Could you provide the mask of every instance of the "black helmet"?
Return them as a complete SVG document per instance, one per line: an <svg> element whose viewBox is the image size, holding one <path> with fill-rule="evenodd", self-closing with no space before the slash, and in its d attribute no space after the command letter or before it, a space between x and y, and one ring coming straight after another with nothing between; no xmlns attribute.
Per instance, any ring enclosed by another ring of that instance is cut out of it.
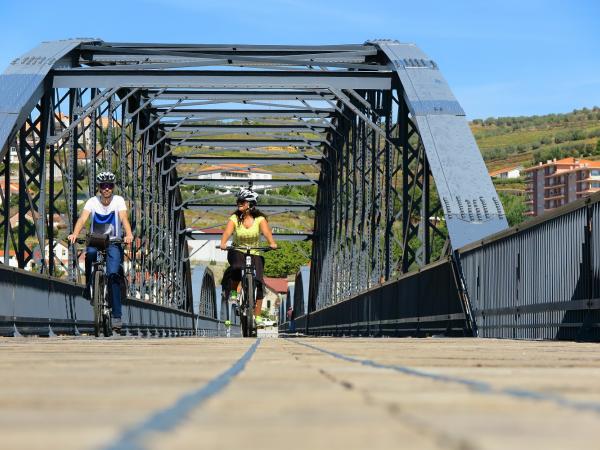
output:
<svg viewBox="0 0 600 450"><path fill-rule="evenodd" d="M116 180L115 176L112 172L106 171L105 172L101 172L97 174L96 181L98 184L103 183L110 183L115 184Z"/></svg>

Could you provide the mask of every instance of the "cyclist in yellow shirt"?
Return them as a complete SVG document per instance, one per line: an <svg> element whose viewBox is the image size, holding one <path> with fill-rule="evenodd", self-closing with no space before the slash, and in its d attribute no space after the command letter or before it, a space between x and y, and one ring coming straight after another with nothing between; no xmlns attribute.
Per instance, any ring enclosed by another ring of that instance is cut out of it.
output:
<svg viewBox="0 0 600 450"><path fill-rule="evenodd" d="M259 247L260 234L263 234L271 248L276 249L277 245L273 238L271 229L265 215L257 209L258 194L247 188L241 188L237 195L237 210L231 215L221 238L220 248L224 250L227 248L227 242L233 233L234 239L232 243L236 246ZM245 264L244 254L239 251L229 250L228 255L229 268L224 275L223 286L230 291L230 300L237 301L237 289L241 280L241 271ZM259 316L262 308L262 301L264 297L263 286L264 259L258 250L251 250L252 256L256 272L256 289L255 316Z"/></svg>

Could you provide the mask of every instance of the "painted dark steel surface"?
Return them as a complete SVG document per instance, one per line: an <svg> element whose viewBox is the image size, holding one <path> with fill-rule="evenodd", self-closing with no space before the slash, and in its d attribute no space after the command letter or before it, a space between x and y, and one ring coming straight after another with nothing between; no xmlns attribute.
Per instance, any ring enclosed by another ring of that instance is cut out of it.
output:
<svg viewBox="0 0 600 450"><path fill-rule="evenodd" d="M389 57L397 72L403 89L404 97L418 128L442 204L453 248L458 248L508 227L501 203L489 176L479 150L465 118L465 114L439 70L437 64L428 58L422 51L412 44L403 44L393 41L374 41Z"/></svg>
<svg viewBox="0 0 600 450"><path fill-rule="evenodd" d="M420 270L361 293L352 298L308 314L294 317L293 331L311 335L344 336L429 336L433 335L456 336L471 336L464 309L464 305L457 286L450 259L432 264ZM282 324L280 328L282 332L291 332L290 322Z"/></svg>
<svg viewBox="0 0 600 450"><path fill-rule="evenodd" d="M293 296L291 297L293 301L292 305L294 313L294 317L305 315L309 312L309 297L310 275L310 267L306 266L302 266L296 276L294 286Z"/></svg>
<svg viewBox="0 0 600 450"><path fill-rule="evenodd" d="M77 249L69 247L68 263L56 258L58 235L53 224L58 214L63 214L68 232L72 230L84 197L93 195L95 174L109 166L117 171L119 192L130 201L130 219L137 239L128 251L129 297L192 314L194 291L186 241L191 235L183 211L189 206L227 214L227 208L189 196L199 186L227 193L230 186L248 184L280 186L309 184L317 188L317 202L276 204L276 212L315 207L313 233L287 233L288 238L313 238L310 282L305 273L295 295L302 293L301 309L309 314L380 289L389 293L385 283L448 254L450 250L505 227L503 214L461 110L435 64L412 45L378 40L361 45L321 46L228 46L139 44L81 40L43 44L45 54L61 55L54 62L28 57L15 63L31 80L20 79L23 95L15 102L6 88L0 95L1 114L18 114L18 120L9 128L6 116L0 116L2 152L16 141L19 159L18 225L15 230L8 219L10 209L2 207L0 217L4 249L15 248L19 267L58 277L64 271L70 281L81 281ZM273 180L232 178L213 180L197 179L199 165L247 163L247 159L227 155L230 151L258 153L256 165L319 163L319 180L306 175ZM198 321L220 321L222 301L198 301L202 313ZM436 248L446 238L439 221L446 220L451 244ZM194 163L196 172L181 175L176 170ZM9 173L8 158L0 159L0 172ZM437 189L442 204L433 203L432 189ZM25 65L41 66L29 73ZM466 179L463 165L472 166ZM7 183L2 189L10 201ZM374 293L368 304L378 301Z"/></svg>
<svg viewBox="0 0 600 450"><path fill-rule="evenodd" d="M89 300L83 297L84 286L13 268L0 264L0 335L7 336L30 335L52 336L62 334L68 335L93 334L93 311ZM194 331L194 316L190 313L126 297L123 301L123 333L144 336L173 336L192 335Z"/></svg>
<svg viewBox="0 0 600 450"><path fill-rule="evenodd" d="M462 270L469 299L480 336L485 337L528 339L555 339L600 340L600 247L598 243L600 239L600 197L596 195L567 206L549 215L490 237L458 251Z"/></svg>
<svg viewBox="0 0 600 450"><path fill-rule="evenodd" d="M24 123L26 117L42 96L45 90L44 81L49 72L54 68L69 64L68 60L62 59L85 40L65 40L61 41L44 42L24 55L14 59L0 77L0 160L4 155L9 136Z"/></svg>

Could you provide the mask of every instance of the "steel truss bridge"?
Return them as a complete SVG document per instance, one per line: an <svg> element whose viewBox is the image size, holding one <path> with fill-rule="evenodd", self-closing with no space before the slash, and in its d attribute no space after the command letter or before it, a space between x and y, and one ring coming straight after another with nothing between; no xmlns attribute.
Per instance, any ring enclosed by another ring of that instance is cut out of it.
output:
<svg viewBox="0 0 600 450"><path fill-rule="evenodd" d="M131 222L137 239L126 256L128 298L125 302L126 332L164 335L221 332L220 323L230 316L226 302L217 299L212 272L203 269L200 283L193 284L187 240L215 237L190 227L190 210L207 217L228 217L232 198L220 194L252 181L256 189L264 192L264 210L273 215L302 212L314 222L309 230L284 229L275 238L312 240L311 270L302 270L281 312L282 329L321 334L410 334L445 333L537 337L541 329L544 337L556 337L565 330L559 316L571 307L562 300L571 286L563 285L540 300L538 285L524 275L528 272L554 273L540 262L547 256L529 241L534 232L509 231L504 212L462 110L435 62L414 45L378 39L357 45L301 46L201 45L114 43L91 39L46 42L13 61L0 78L0 234L4 251L0 266L2 334L80 332L91 327L91 307L81 296L81 251L71 246L61 256L59 238L72 231L83 198L94 195L96 172L111 169L118 175L118 191L129 201ZM529 289L533 322L512 323L525 312L522 289ZM311 185L317 196L288 196L279 188ZM578 315L595 308L591 286L576 310ZM487 236L504 232L514 237L487 241ZM575 242L570 248L575 259L583 247ZM516 264L518 274L515 280L501 271L512 272ZM504 244L523 235L521 244ZM295 311L288 322L287 307ZM561 228L558 235L573 238ZM586 315L587 325L597 323Z"/></svg>

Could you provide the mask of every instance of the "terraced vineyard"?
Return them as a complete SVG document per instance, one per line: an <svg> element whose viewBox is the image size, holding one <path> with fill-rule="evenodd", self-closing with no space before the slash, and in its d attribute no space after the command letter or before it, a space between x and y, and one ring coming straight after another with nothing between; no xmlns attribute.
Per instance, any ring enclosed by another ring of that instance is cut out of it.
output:
<svg viewBox="0 0 600 450"><path fill-rule="evenodd" d="M600 159L600 148L598 142L600 138L600 108L596 107L590 109L585 108L565 114L552 114L541 116L488 118L484 120L476 119L471 122L471 128L488 167L490 171L513 165L520 165L529 166L539 161L570 156L578 156L594 159Z"/></svg>
<svg viewBox="0 0 600 450"><path fill-rule="evenodd" d="M540 116L518 117L504 117L473 120L470 125L489 171L518 166L526 167L555 158L580 157L593 160L600 159L600 107L585 108L564 114L552 114ZM511 226L527 220L523 214L525 210L524 197L525 181L521 179L503 180L494 179L494 183L504 206Z"/></svg>

